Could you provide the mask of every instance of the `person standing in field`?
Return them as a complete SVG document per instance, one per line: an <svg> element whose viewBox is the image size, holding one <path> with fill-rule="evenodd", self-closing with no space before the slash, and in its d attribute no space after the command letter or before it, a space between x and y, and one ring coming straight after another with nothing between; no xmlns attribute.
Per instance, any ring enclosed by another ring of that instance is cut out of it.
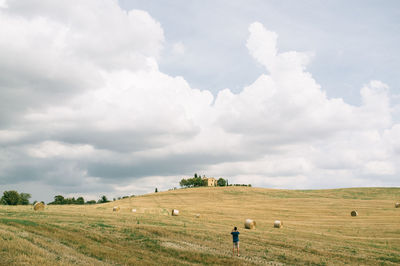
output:
<svg viewBox="0 0 400 266"><path fill-rule="evenodd" d="M233 255L234 257L235 248L236 246L237 252L237 256L239 256L239 236L240 232L238 230L237 232L237 227L233 227L235 228L232 230L231 234L233 238Z"/></svg>

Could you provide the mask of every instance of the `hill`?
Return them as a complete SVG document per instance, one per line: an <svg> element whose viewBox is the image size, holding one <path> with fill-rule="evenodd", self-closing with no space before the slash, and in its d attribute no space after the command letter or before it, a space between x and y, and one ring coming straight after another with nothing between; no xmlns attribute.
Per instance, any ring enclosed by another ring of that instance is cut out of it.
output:
<svg viewBox="0 0 400 266"><path fill-rule="evenodd" d="M116 264L175 265L208 264L244 265L277 265L281 264L322 265L360 264L365 265L392 265L400 263L400 208L394 208L395 201L400 201L400 188L360 188L325 190L278 190L244 187L226 187L182 189L139 196L104 204L79 206L73 205L46 206L44 211L34 212L31 206L0 206L0 265L38 264L47 265L112 265ZM230 232L233 226L239 226L241 257L231 257L232 247ZM250 230L242 228L246 218L254 219L257 223L256 229ZM285 227L278 229L272 226L276 219L283 221ZM173 207L181 211L179 216L169 215ZM350 217L351 210L358 210L358 217ZM112 212L113 206L120 206L120 211Z"/></svg>

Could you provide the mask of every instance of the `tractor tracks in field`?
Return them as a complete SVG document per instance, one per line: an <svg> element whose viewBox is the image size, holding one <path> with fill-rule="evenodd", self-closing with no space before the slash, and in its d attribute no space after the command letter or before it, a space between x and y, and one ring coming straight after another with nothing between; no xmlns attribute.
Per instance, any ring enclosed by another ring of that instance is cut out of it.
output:
<svg viewBox="0 0 400 266"><path fill-rule="evenodd" d="M25 230L20 227L10 226L6 226L6 232L13 235L14 241L18 241L24 248L31 250L36 250L35 252L41 253L44 256L48 258L48 265L60 264L65 265L73 265L78 263L82 265L107 265L99 260L81 252L74 248L68 245L64 242L57 239L55 239L50 236L37 232L37 230L26 228ZM2 228L0 228L0 234L2 234Z"/></svg>
<svg viewBox="0 0 400 266"><path fill-rule="evenodd" d="M197 244L184 241L175 242L169 241L161 241L161 246L174 249L181 250L187 250L216 255L221 256L228 257L232 257L231 251L223 251L213 248ZM234 256L236 258L244 263L249 263L259 265L266 265L281 266L285 264L279 262L271 261L266 260L259 257L240 256L238 257Z"/></svg>

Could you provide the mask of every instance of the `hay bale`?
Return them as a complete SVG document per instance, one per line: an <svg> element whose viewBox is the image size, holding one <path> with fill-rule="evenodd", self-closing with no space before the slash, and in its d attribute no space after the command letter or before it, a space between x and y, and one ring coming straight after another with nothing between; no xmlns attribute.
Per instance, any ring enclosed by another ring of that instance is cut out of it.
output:
<svg viewBox="0 0 400 266"><path fill-rule="evenodd" d="M358 216L358 215L357 211L353 210L352 212L351 210L351 216L356 217L354 216Z"/></svg>
<svg viewBox="0 0 400 266"><path fill-rule="evenodd" d="M33 208L35 211L44 210L45 206L46 205L42 202L38 202L34 204Z"/></svg>
<svg viewBox="0 0 400 266"><path fill-rule="evenodd" d="M118 212L120 209L120 207L118 206L114 206L113 209L114 212Z"/></svg>
<svg viewBox="0 0 400 266"><path fill-rule="evenodd" d="M283 226L283 222L279 220L275 220L274 223L274 228L282 228Z"/></svg>
<svg viewBox="0 0 400 266"><path fill-rule="evenodd" d="M132 209L131 212L136 213L138 211L136 209Z"/></svg>
<svg viewBox="0 0 400 266"><path fill-rule="evenodd" d="M400 208L400 203L398 202L396 203L395 204L395 208Z"/></svg>
<svg viewBox="0 0 400 266"><path fill-rule="evenodd" d="M196 218L200 218L200 214L196 214L195 216Z"/></svg>
<svg viewBox="0 0 400 266"><path fill-rule="evenodd" d="M172 212L172 216L178 216L179 214L179 210L175 209L173 209Z"/></svg>
<svg viewBox="0 0 400 266"><path fill-rule="evenodd" d="M245 225L244 223L246 229L255 229L256 225L256 222L254 220L250 219L246 219L245 221Z"/></svg>

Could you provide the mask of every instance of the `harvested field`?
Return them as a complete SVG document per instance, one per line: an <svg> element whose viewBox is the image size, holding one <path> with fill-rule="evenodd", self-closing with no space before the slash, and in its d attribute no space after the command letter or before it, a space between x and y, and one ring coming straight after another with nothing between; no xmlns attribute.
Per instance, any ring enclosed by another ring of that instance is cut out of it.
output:
<svg viewBox="0 0 400 266"><path fill-rule="evenodd" d="M325 190L278 190L242 187L182 189L138 196L104 204L88 205L48 205L43 211L35 212L31 206L0 206L0 265L40 264L45 265L141 265L154 265L158 264L181 265L215 264L224 265L330 265L354 264L363 265L395 265L400 263L400 212L392 205L400 196L400 188L364 188ZM232 240L230 233L234 225L240 232L241 258L231 257ZM243 222L249 217L257 221L257 228L245 231ZM272 226L278 217L286 225L278 230ZM363 214L355 218L348 215L354 209ZM179 216L171 217L172 208L179 209ZM120 208L118 214L110 211L117 203ZM132 213L133 207L138 212Z"/></svg>

